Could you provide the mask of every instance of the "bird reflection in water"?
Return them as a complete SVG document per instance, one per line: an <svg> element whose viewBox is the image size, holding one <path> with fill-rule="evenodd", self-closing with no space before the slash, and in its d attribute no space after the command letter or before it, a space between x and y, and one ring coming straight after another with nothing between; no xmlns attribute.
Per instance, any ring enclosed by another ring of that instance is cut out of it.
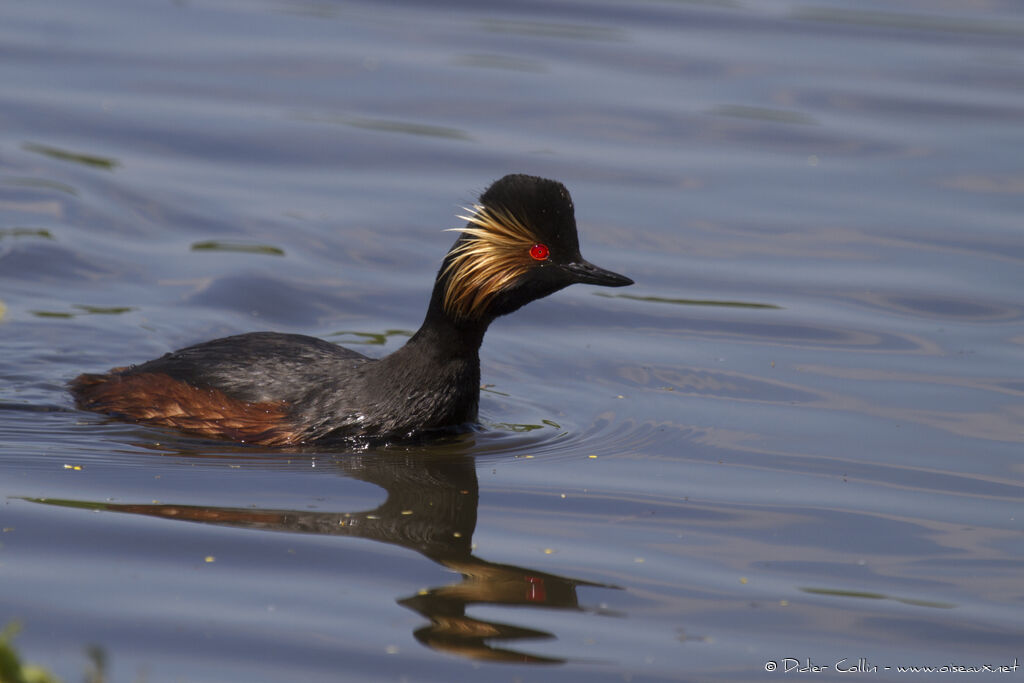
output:
<svg viewBox="0 0 1024 683"><path fill-rule="evenodd" d="M492 646L490 641L555 638L550 632L483 620L467 615L467 607L479 604L577 610L584 611L577 598L578 585L610 589L617 587L556 575L523 567L488 562L472 555L472 538L476 526L479 492L473 459L464 455L434 457L421 453L380 453L344 456L333 463L348 476L385 488L388 498L376 509L358 512L333 512L156 504L126 504L50 499L33 499L46 504L127 513L235 527L299 533L361 537L408 548L461 575L461 581L398 599L399 604L420 614L431 622L413 632L418 641L430 648L481 661L538 664L559 664L567 660Z"/></svg>

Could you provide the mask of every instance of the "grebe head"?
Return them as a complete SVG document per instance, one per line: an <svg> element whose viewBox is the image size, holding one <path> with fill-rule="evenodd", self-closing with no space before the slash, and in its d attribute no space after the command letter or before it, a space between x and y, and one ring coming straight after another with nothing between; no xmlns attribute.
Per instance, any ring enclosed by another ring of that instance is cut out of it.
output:
<svg viewBox="0 0 1024 683"><path fill-rule="evenodd" d="M593 265L580 256L573 204L567 189L557 181L519 174L505 176L491 185L481 196L478 203L461 216L467 223L446 258L438 277L443 287L443 308L448 315L457 320L484 320L511 313L527 303L548 295L574 283L582 283L616 287L634 284L631 279Z"/></svg>

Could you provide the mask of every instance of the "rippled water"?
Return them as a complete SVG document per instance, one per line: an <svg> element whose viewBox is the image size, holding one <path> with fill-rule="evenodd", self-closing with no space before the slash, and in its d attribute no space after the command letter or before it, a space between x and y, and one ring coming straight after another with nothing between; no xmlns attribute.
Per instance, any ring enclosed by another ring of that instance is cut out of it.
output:
<svg viewBox="0 0 1024 683"><path fill-rule="evenodd" d="M1016 2L479 3L56 1L0 6L0 625L19 621L18 652L69 681L81 679L97 646L111 681L573 681L744 680L781 677L795 662L843 680L901 679L896 666L1003 666L1024 659L1024 230L1024 124L1024 19ZM417 328L458 208L507 171L562 179L574 194L585 257L637 280L628 290L573 287L493 324L483 347L482 431L433 444L356 452L272 452L205 441L73 411L65 381L223 334L265 329L315 334L381 356Z"/></svg>

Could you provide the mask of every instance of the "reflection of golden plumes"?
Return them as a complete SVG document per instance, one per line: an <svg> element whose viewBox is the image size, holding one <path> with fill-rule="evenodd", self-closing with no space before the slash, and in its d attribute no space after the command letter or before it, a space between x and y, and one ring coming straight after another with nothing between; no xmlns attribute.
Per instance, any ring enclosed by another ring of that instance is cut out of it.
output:
<svg viewBox="0 0 1024 683"><path fill-rule="evenodd" d="M466 614L467 607L477 604L581 610L576 593L577 586L614 587L555 575L517 566L489 563L472 556L451 555L437 558L440 563L462 575L462 582L423 591L398 602L430 619L431 624L414 632L415 637L428 647L479 661L549 664L564 663L564 658L537 655L493 646L490 641L510 641L526 639L550 639L555 637L552 633L514 625L477 619Z"/></svg>
<svg viewBox="0 0 1024 683"><path fill-rule="evenodd" d="M437 630L453 636L484 638L494 638L501 635L501 629L494 624L481 621L464 616L440 616L433 619Z"/></svg>
<svg viewBox="0 0 1024 683"><path fill-rule="evenodd" d="M471 556L468 560L446 558L440 561L447 567L462 574L464 581L435 589L432 593L439 597L467 602L516 605L535 604L544 604L555 607L576 607L575 585L592 585L584 581L567 579L517 567L483 562ZM552 580L553 588L549 596L547 584L548 579Z"/></svg>
<svg viewBox="0 0 1024 683"><path fill-rule="evenodd" d="M504 210L475 205L467 216L457 216L471 225L457 230L470 237L451 252L449 262L442 275L449 275L444 294L444 309L455 318L468 318L481 315L492 298L509 283L526 272L530 266L529 248L536 242L535 236L517 217Z"/></svg>
<svg viewBox="0 0 1024 683"><path fill-rule="evenodd" d="M417 630L414 635L422 643L434 650L456 655L476 661L527 664L564 664L566 659L536 655L518 651L490 646L486 641L490 639L504 640L554 638L553 634L503 624L484 622L465 616L454 617L431 617L432 625Z"/></svg>

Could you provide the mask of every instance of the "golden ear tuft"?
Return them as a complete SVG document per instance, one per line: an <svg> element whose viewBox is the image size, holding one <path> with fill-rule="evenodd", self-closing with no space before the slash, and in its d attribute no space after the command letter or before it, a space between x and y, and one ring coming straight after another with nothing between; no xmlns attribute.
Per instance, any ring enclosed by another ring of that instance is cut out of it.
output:
<svg viewBox="0 0 1024 683"><path fill-rule="evenodd" d="M504 210L475 205L467 210L468 215L457 217L468 222L469 227L450 229L470 236L450 253L450 260L441 277L448 275L444 293L444 308L452 317L464 319L481 316L495 295L510 283L528 271L532 264L528 249L537 241L530 230L514 215Z"/></svg>

